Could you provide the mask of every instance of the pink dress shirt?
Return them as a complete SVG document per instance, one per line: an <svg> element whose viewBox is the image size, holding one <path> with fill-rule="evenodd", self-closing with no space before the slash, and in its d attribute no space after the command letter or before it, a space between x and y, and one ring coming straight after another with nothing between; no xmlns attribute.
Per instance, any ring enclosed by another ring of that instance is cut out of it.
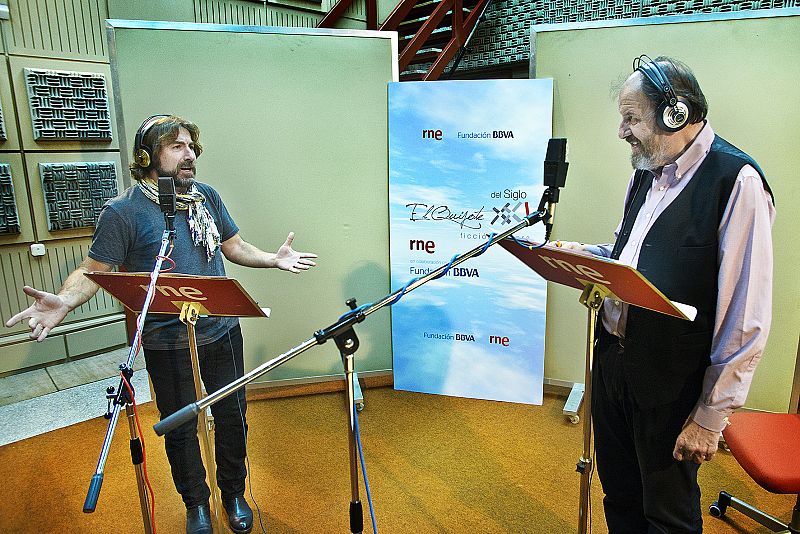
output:
<svg viewBox="0 0 800 534"><path fill-rule="evenodd" d="M726 426L728 415L744 404L755 368L761 357L768 335L771 321L773 256L771 230L775 215L775 209L771 196L763 187L760 176L752 166L746 164L739 173L719 227L719 257L717 309L710 358L711 364L705 374L702 394L690 417L699 425L709 430L720 431ZM630 266L637 266L643 240L653 224L692 178L709 151L715 134L708 122L687 150L655 176L645 202L638 213L628 241L621 252L619 261ZM619 337L625 337L627 305L607 298L603 310L603 324L607 331ZM586 246L588 252L609 258L614 244ZM621 221L614 233L617 238L622 226ZM625 197L631 195L632 177Z"/></svg>

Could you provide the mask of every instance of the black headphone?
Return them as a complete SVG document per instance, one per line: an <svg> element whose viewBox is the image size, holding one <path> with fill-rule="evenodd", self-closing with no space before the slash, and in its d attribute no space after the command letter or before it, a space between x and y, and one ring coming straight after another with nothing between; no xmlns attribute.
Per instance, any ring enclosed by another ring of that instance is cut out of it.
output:
<svg viewBox="0 0 800 534"><path fill-rule="evenodd" d="M646 55L641 55L633 60L633 71L639 71L652 82L661 93L662 100L657 107L655 116L658 127L668 132L677 132L687 125L692 112L690 103L686 99L677 96L667 76L657 63L653 61Z"/></svg>
<svg viewBox="0 0 800 534"><path fill-rule="evenodd" d="M168 117L168 115L158 114L160 115L153 115L144 120L137 131L134 142L133 153L133 158L136 164L140 167L146 169L151 165L153 152L152 147L145 145L143 141L146 134L161 118Z"/></svg>

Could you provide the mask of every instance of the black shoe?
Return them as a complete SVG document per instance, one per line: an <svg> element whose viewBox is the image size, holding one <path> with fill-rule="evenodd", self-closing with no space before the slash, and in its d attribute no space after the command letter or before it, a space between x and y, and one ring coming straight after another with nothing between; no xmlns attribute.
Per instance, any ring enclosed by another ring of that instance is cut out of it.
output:
<svg viewBox="0 0 800 534"><path fill-rule="evenodd" d="M223 504L228 517L228 522L231 529L237 534L246 534L251 532L253 524L253 514L251 509L243 496L235 496L228 499L223 499Z"/></svg>
<svg viewBox="0 0 800 534"><path fill-rule="evenodd" d="M186 522L186 534L212 534L211 517L209 504L202 504L187 509Z"/></svg>

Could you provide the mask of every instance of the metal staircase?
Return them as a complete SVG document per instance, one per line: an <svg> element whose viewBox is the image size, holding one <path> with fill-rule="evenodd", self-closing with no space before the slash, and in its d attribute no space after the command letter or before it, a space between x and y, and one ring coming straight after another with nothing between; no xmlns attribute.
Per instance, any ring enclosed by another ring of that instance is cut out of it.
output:
<svg viewBox="0 0 800 534"><path fill-rule="evenodd" d="M402 0L381 25L377 27L375 0L366 0L367 29L378 29L382 31L398 31L398 38L400 81L425 80L435 80L440 78L448 65L455 57L454 68L458 64L475 29L491 0ZM354 0L339 0L318 25L318 27L332 27Z"/></svg>

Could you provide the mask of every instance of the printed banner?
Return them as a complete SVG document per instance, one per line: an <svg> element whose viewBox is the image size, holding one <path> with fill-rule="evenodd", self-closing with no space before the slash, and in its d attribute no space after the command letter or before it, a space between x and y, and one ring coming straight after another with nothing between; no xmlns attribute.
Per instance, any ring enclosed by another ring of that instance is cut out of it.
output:
<svg viewBox="0 0 800 534"><path fill-rule="evenodd" d="M393 291L449 262L454 255L466 252L485 242L491 234L507 230L537 209L542 193L543 161L551 134L552 114L552 80L477 80L389 83L390 221L391 282ZM392 324L394 384L397 389L465 397L536 404L542 401L546 282L497 244L478 256L450 269L445 276L417 288L392 306ZM539 225L518 232L518 237L536 241L543 240L544 228Z"/></svg>

